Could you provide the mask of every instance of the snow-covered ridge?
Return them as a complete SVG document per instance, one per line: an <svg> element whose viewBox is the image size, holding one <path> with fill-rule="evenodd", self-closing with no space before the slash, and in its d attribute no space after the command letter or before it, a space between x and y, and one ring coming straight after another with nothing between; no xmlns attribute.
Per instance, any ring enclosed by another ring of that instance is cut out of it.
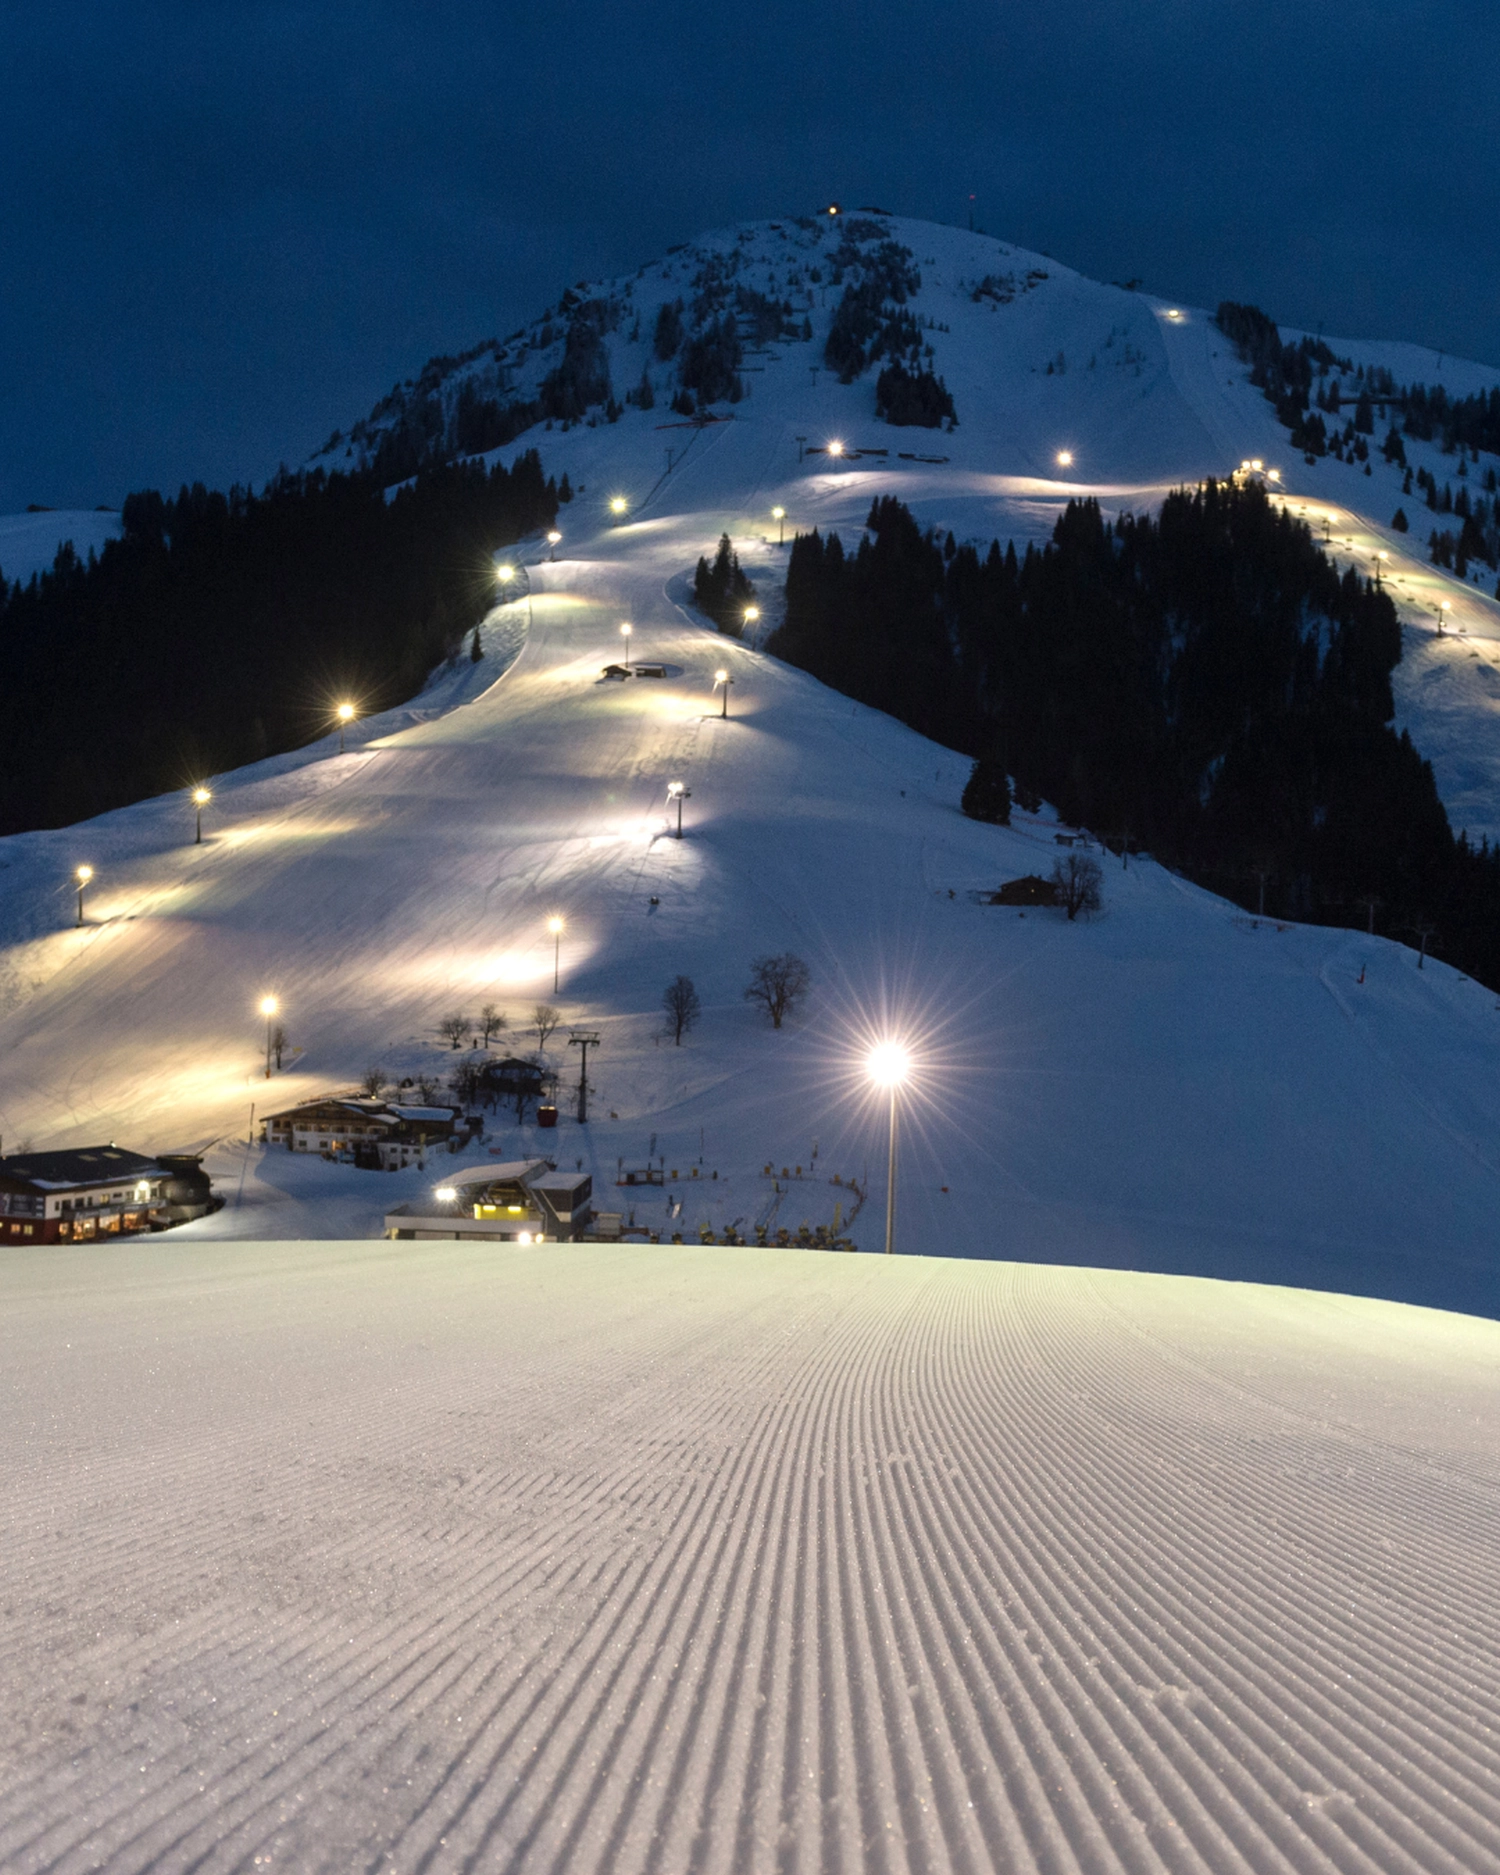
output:
<svg viewBox="0 0 1500 1875"><path fill-rule="evenodd" d="M0 516L0 573L8 583L25 583L34 576L51 568L63 543L70 543L80 559L86 560L90 552L97 552L121 531L120 515L114 510L58 510L39 508L20 514Z"/></svg>

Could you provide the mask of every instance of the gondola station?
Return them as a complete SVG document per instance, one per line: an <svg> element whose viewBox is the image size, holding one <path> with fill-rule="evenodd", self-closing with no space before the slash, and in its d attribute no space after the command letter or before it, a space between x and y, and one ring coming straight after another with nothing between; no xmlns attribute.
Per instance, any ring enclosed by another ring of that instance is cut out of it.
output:
<svg viewBox="0 0 1500 1875"><path fill-rule="evenodd" d="M592 1203L592 1177L585 1172L561 1172L550 1162L541 1158L469 1167L455 1174L425 1199L395 1207L385 1216L385 1236L400 1240L455 1240L517 1244L569 1241L613 1241L620 1236L620 1214L595 1212Z"/></svg>

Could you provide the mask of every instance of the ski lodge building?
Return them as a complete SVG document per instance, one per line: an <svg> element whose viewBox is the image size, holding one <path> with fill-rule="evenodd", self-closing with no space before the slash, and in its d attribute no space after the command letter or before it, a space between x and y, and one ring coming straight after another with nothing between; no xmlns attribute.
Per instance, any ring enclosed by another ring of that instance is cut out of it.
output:
<svg viewBox="0 0 1500 1875"><path fill-rule="evenodd" d="M152 1159L112 1144L0 1158L0 1245L78 1242L163 1230L219 1208L208 1176L202 1169L200 1154L167 1154Z"/></svg>
<svg viewBox="0 0 1500 1875"><path fill-rule="evenodd" d="M520 1244L566 1241L611 1241L619 1236L619 1213L595 1213L592 1204L592 1180L589 1174L560 1172L549 1160L535 1159L469 1167L453 1175L427 1199L397 1206L385 1217L385 1234L390 1239L427 1241L450 1240Z"/></svg>
<svg viewBox="0 0 1500 1875"><path fill-rule="evenodd" d="M425 1162L425 1148L452 1140L459 1118L455 1108L396 1105L369 1096L335 1095L312 1098L284 1112L267 1116L262 1129L262 1139L295 1152L318 1152L327 1157L347 1157L363 1168L391 1171Z"/></svg>

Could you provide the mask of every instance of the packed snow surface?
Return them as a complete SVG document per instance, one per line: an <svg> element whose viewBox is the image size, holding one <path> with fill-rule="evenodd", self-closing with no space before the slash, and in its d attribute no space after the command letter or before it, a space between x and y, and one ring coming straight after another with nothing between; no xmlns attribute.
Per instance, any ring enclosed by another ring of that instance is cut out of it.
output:
<svg viewBox="0 0 1500 1875"><path fill-rule="evenodd" d="M194 1244L160 1239L131 1250L70 1249L1 1265L0 1362L5 1372L0 1865L17 1872L244 1870L769 1871L1429 1871L1460 1875L1500 1866L1499 1325L1389 1304L1185 1279L989 1263L686 1247Z"/></svg>

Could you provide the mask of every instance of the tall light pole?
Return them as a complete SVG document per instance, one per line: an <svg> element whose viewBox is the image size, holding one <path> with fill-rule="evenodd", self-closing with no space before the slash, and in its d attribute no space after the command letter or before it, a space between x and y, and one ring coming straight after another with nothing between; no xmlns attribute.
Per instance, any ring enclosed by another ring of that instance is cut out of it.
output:
<svg viewBox="0 0 1500 1875"><path fill-rule="evenodd" d="M1440 601L1437 609L1438 635L1443 635L1448 613L1452 610L1451 602L1445 599Z"/></svg>
<svg viewBox="0 0 1500 1875"><path fill-rule="evenodd" d="M624 643L625 668L628 672L631 668L630 661L630 644L633 628L630 623L624 622L619 626L619 631Z"/></svg>
<svg viewBox="0 0 1500 1875"><path fill-rule="evenodd" d="M564 921L561 917L553 916L547 922L547 929L554 937L554 994L558 994L560 975L560 938L564 928Z"/></svg>
<svg viewBox="0 0 1500 1875"><path fill-rule="evenodd" d="M196 831L195 844L202 844L202 810L212 799L211 792L205 787L200 786L194 789L191 797L195 805L196 811Z"/></svg>
<svg viewBox="0 0 1500 1875"><path fill-rule="evenodd" d="M278 1000L273 996L267 995L261 999L259 1006L260 1011L266 1018L265 1077L268 1081L271 1077L272 1035L272 1023L278 1009Z"/></svg>
<svg viewBox="0 0 1500 1875"><path fill-rule="evenodd" d="M345 751L345 738L347 727L355 718L356 712L355 707L351 702L345 701L337 705L336 716L339 726L339 751L342 755Z"/></svg>
<svg viewBox="0 0 1500 1875"><path fill-rule="evenodd" d="M745 625L749 627L757 623L761 615L760 610L757 606L752 605L745 608L743 616Z"/></svg>
<svg viewBox="0 0 1500 1875"><path fill-rule="evenodd" d="M722 689L722 696L721 717L727 719L728 687L733 680L727 670L721 669L715 672L715 686Z"/></svg>
<svg viewBox="0 0 1500 1875"><path fill-rule="evenodd" d="M777 521L779 530L778 545L784 545L784 524L786 512L785 508L779 505L772 508L772 518Z"/></svg>
<svg viewBox="0 0 1500 1875"><path fill-rule="evenodd" d="M91 865L84 864L76 868L75 876L77 883L78 907L77 923L80 928L84 923L84 896L85 888L95 874Z"/></svg>
<svg viewBox="0 0 1500 1875"><path fill-rule="evenodd" d="M885 1253L893 1255L896 1190L897 1126L897 1091L907 1078L910 1065L908 1053L897 1043L887 1042L879 1045L871 1051L867 1065L871 1081L889 1090L889 1126L887 1204Z"/></svg>
<svg viewBox="0 0 1500 1875"><path fill-rule="evenodd" d="M555 547L564 538L559 530L554 529L548 531L546 536L549 546L549 560L555 562Z"/></svg>
<svg viewBox="0 0 1500 1875"><path fill-rule="evenodd" d="M668 784L668 799L675 799L677 808L677 817L676 836L680 841L683 836L682 814L684 798L690 798L691 791L686 788L683 782L675 780Z"/></svg>

